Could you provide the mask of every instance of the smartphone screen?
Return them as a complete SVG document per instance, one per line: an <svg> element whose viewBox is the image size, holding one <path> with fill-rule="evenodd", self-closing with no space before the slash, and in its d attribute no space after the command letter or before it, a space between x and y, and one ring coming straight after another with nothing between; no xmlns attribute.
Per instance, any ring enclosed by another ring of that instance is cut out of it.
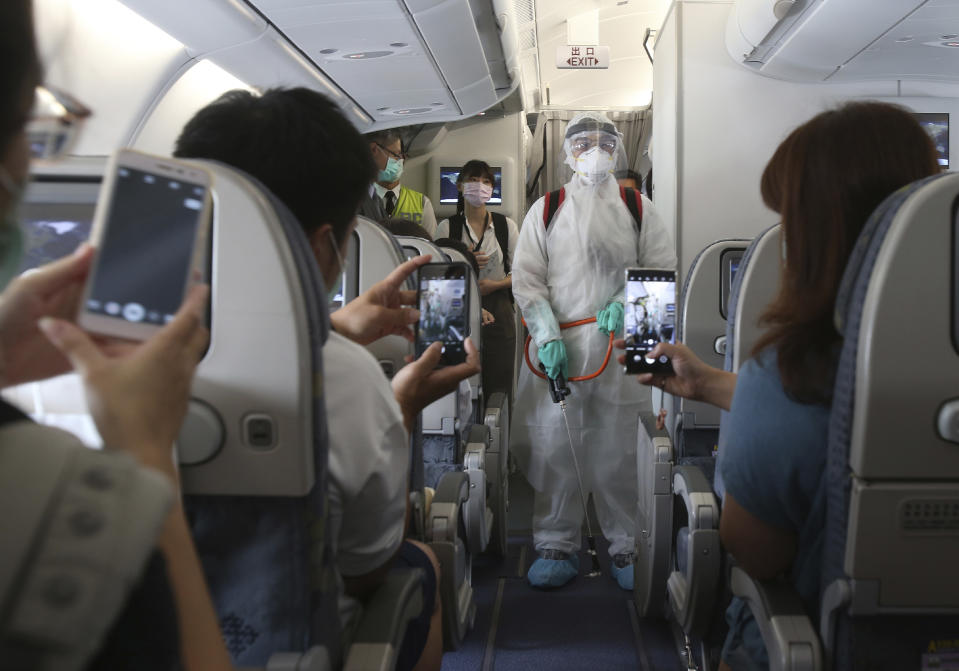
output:
<svg viewBox="0 0 959 671"><path fill-rule="evenodd" d="M94 273L85 304L85 312L135 323L161 325L171 320L182 302L187 287L200 218L206 210L207 186L122 165L117 168L103 234L100 240Z"/></svg>
<svg viewBox="0 0 959 671"><path fill-rule="evenodd" d="M417 329L416 350L417 357L435 341L443 342L443 353L439 365L452 365L465 361L464 341L469 333L469 308L468 267L462 263L437 263L424 265L419 272L418 302L420 313Z"/></svg>
<svg viewBox="0 0 959 671"><path fill-rule="evenodd" d="M667 270L629 268L626 272L626 282L624 326L626 345L626 373L635 374L646 372L661 373L672 373L672 365L665 356L655 360L648 358L648 354L660 342L675 343L676 305L676 290L675 271Z"/></svg>

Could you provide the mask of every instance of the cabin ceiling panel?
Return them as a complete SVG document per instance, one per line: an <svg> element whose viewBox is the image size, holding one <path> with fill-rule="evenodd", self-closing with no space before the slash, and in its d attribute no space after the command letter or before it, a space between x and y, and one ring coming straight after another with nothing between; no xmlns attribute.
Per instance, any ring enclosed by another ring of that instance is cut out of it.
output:
<svg viewBox="0 0 959 671"><path fill-rule="evenodd" d="M942 2L928 3L894 26L872 44L839 70L829 81L836 81L875 78L910 78L959 81L959 2Z"/></svg>
<svg viewBox="0 0 959 671"><path fill-rule="evenodd" d="M823 81L848 83L857 81L921 79L931 81L959 81L959 46L946 46L959 37L959 0L807 0L799 2L778 24L771 18L775 0L738 0L734 7L727 32L727 46L733 57L765 75L791 81L810 82ZM759 32L751 37L733 27L757 24L764 15L769 32L764 38Z"/></svg>
<svg viewBox="0 0 959 671"><path fill-rule="evenodd" d="M246 0L256 9L377 122L394 123L398 114L439 115L469 115L484 110L509 92L513 85L490 0L307 0ZM491 69L496 80L490 81Z"/></svg>

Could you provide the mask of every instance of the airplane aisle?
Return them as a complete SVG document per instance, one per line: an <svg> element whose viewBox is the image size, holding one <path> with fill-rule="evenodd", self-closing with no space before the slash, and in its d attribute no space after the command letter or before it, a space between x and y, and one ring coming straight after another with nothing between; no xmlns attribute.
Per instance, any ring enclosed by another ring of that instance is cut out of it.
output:
<svg viewBox="0 0 959 671"><path fill-rule="evenodd" d="M524 578L534 555L530 528L532 491L521 474L515 473L510 480L510 534L508 555L502 559L484 555L473 559L473 584L477 609L476 624L457 651L445 653L442 669L446 671L526 671L532 669L555 671L591 669L597 671L636 669L644 671L669 671L683 669L668 624L661 621L641 621L636 615L630 594L619 588L608 573L607 542L601 537L596 538L604 575L594 578L584 577L590 563L585 551L580 554L581 574L564 588L550 591L531 589Z"/></svg>

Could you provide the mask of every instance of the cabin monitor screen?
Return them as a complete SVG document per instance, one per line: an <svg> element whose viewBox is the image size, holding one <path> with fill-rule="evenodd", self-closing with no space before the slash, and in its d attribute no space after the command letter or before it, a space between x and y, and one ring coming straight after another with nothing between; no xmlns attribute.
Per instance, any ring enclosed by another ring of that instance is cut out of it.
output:
<svg viewBox="0 0 959 671"><path fill-rule="evenodd" d="M913 113L916 118L932 139L936 148L939 165L946 169L949 168L949 113Z"/></svg>
<svg viewBox="0 0 959 671"><path fill-rule="evenodd" d="M56 260L71 253L89 237L96 202L26 203L22 207L19 217L24 236L24 251L19 273Z"/></svg>
<svg viewBox="0 0 959 671"><path fill-rule="evenodd" d="M440 203L445 204L456 204L458 200L458 191L456 182L461 166L449 167L443 165L440 169ZM490 166L494 175L494 182L492 195L487 205L502 205L502 167Z"/></svg>
<svg viewBox="0 0 959 671"><path fill-rule="evenodd" d="M732 248L724 251L721 256L720 301L720 313L723 318L727 318L727 306L732 287L742 259L746 249L738 248Z"/></svg>

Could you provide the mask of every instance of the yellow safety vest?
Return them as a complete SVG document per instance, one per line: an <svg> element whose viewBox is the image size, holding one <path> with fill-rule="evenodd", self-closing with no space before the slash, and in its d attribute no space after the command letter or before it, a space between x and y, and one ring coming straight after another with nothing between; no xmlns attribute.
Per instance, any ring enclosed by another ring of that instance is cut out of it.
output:
<svg viewBox="0 0 959 671"><path fill-rule="evenodd" d="M424 203L424 194L401 185L398 199L394 210L391 216L395 218L399 218L409 220L422 226Z"/></svg>

